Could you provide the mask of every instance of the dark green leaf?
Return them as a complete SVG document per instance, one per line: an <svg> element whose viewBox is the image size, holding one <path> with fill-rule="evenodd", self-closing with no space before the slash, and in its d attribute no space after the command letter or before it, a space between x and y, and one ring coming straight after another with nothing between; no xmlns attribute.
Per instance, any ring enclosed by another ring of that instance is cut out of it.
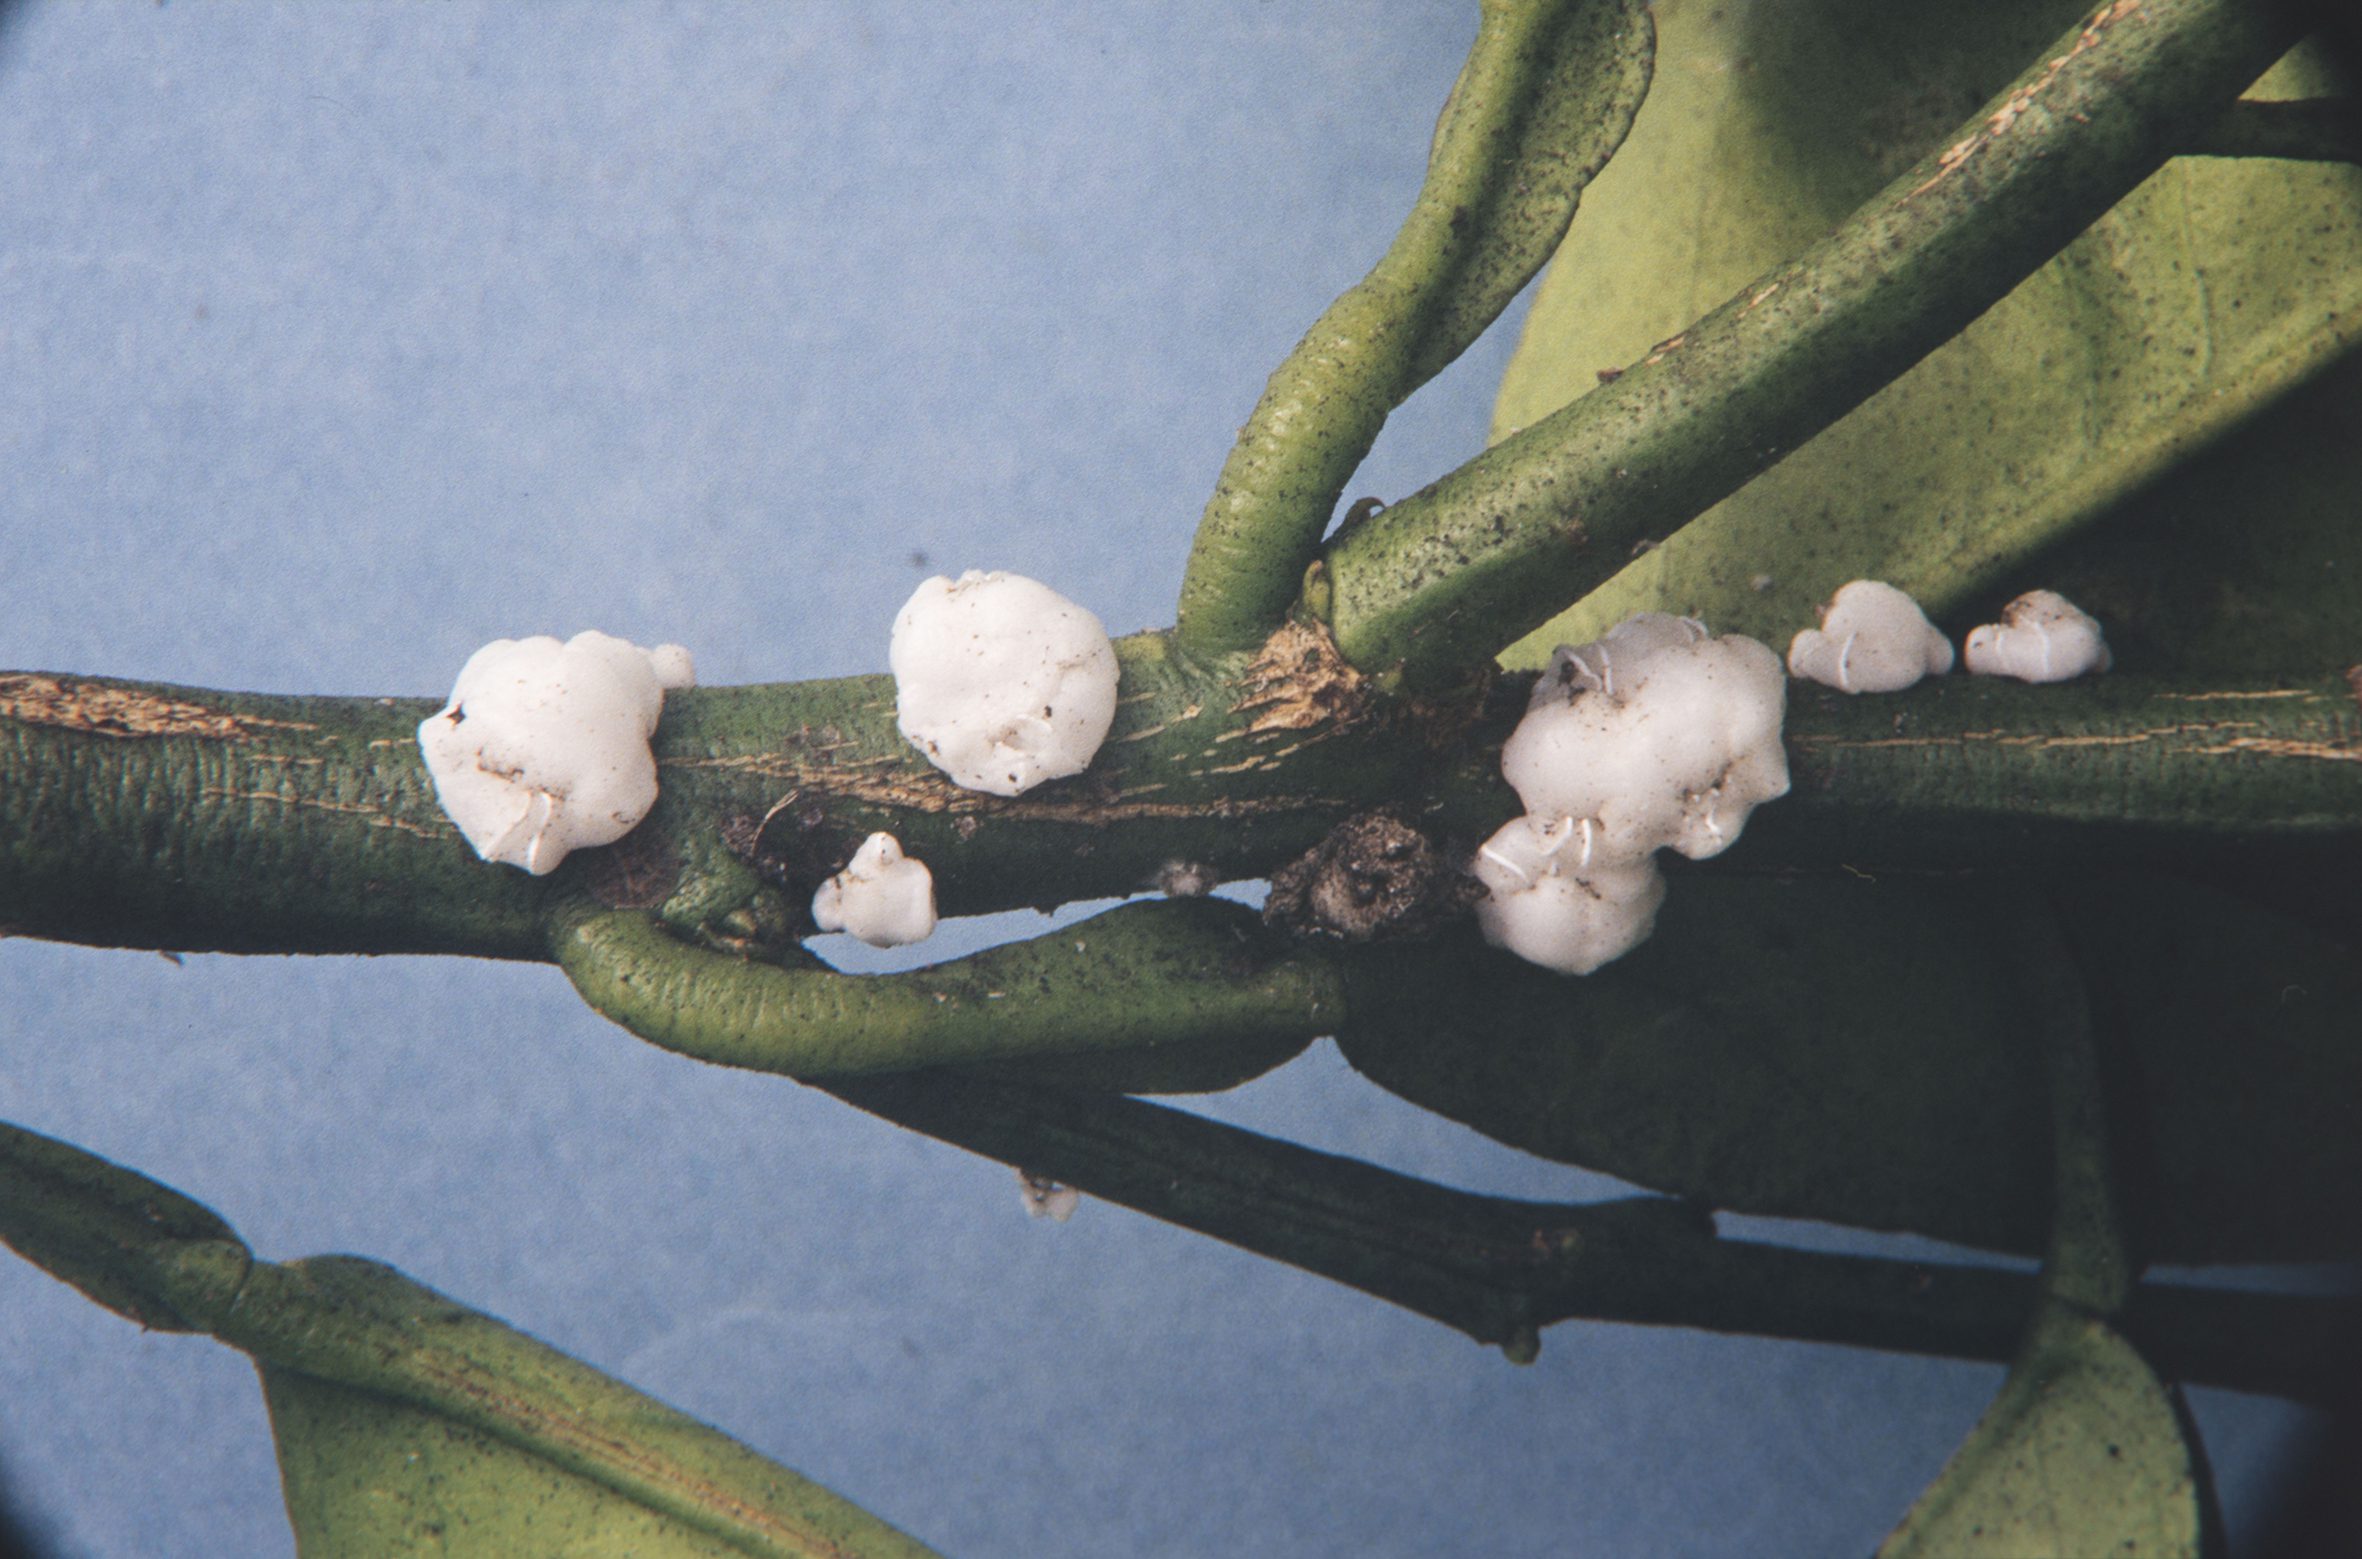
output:
<svg viewBox="0 0 2362 1559"><path fill-rule="evenodd" d="M1383 1000L1349 999L1353 1020L1339 1041L1354 1066L1403 1096L1517 1146L1731 1209L1919 1231L1992 1247L2038 1251L2048 1231L2048 1112L2029 1004L2007 971L2005 927L1938 892L1885 882L1712 880L1686 875L1673 883L1653 938L1627 957L1579 980L1548 973L1489 949L1449 944L1389 982Z"/></svg>
<svg viewBox="0 0 2362 1559"><path fill-rule="evenodd" d="M2021 576L1994 592L1998 598L2038 584L2061 591L2103 620L2120 665L2163 676L2338 672L2362 663L2362 459L2362 356L2351 355L2218 445L2182 465L2084 534L2034 564L2041 577Z"/></svg>
<svg viewBox="0 0 2362 1559"><path fill-rule="evenodd" d="M2029 979L2010 921L2040 897L1899 881L1726 879L1686 873L1673 886L1652 941L1582 980L1555 976L1464 940L1393 956L1359 975L1341 1045L1355 1066L1394 1092L1516 1146L1736 1211L1823 1219L2035 1254L2050 1231L2050 1115L2034 1016L2048 1007ZM2128 1040L2127 1162L2150 1256L2187 1261L2311 1260L2354 1256L2362 1230L2362 1142L2351 1129L2351 1101L2362 1096L2362 1048L2351 1043L2362 987L2346 949L2302 925L2212 889L2140 877L2060 888L2077 957L2094 982L2095 1015Z"/></svg>
<svg viewBox="0 0 2362 1559"><path fill-rule="evenodd" d="M2351 1259L2362 1236L2362 1135L2355 1131L2355 1101L2362 1098L2362 1046L2356 1043L2362 972L2349 950L2303 921L2267 911L2222 891L2164 878L2130 878L2067 886L2060 899L2102 1030L2125 1035L2126 1085L2138 1091L2118 1160L2139 1219L2140 1244L2157 1259L2244 1262Z"/></svg>
<svg viewBox="0 0 2362 1559"><path fill-rule="evenodd" d="M2103 1559L2201 1554L2207 1530L2196 1459L2185 1441L2172 1398L2130 1344L2103 1323L2058 1305L2046 1312L1996 1400L1943 1471L1879 1551L1881 1559Z"/></svg>

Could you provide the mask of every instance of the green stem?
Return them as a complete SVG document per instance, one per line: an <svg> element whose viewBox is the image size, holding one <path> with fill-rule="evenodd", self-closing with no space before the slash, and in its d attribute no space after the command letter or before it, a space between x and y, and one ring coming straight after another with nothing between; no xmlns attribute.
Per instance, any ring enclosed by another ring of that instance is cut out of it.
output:
<svg viewBox="0 0 2362 1559"><path fill-rule="evenodd" d="M1523 679L1505 678L1468 728L1423 723L1314 672L1257 687L1188 676L1155 634L1124 641L1126 704L1091 773L1011 801L955 789L895 732L886 678L691 691L670 696L657 741L664 791L655 814L618 848L583 852L545 880L478 861L439 810L411 735L427 700L276 698L93 679L0 675L0 932L115 946L266 952L456 953L542 960L554 916L585 898L615 906L692 906L671 919L775 944L792 935L812 891L874 829L891 831L934 872L941 909L956 915L1135 892L1177 859L1238 879L1266 875L1355 813L1391 802L1470 848L1519 809L1498 772L1498 749L1523 708ZM2111 675L2055 688L1952 676L1895 697L1851 699L1794 684L1786 728L1795 786L1714 869L1958 871L2129 859L2246 864L2279 857L2351 858L2362 834L2362 712L2344 679L2169 684ZM758 886L731 850L743 847L777 888Z"/></svg>
<svg viewBox="0 0 2362 1559"><path fill-rule="evenodd" d="M1226 462L1195 537L1179 600L1176 638L1187 654L1206 662L1255 650L1284 618L1347 480L1365 457L1391 410L1474 340L1552 253L1574 212L1580 192L1622 140L1646 88L1653 38L1645 8L1622 0L1486 0L1474 45L1437 128L1426 177L1409 217L1370 274L1333 303L1274 373Z"/></svg>
<svg viewBox="0 0 2362 1559"><path fill-rule="evenodd" d="M1430 688L1464 675L1620 569L1636 544L1664 537L1837 419L1959 331L2162 164L2191 119L2216 113L2295 40L2276 8L2241 0L2120 0L2060 40L1952 140L1795 260L1772 271L1626 372L1332 543L1326 554L1331 626L1352 665Z"/></svg>
<svg viewBox="0 0 2362 1559"><path fill-rule="evenodd" d="M810 963L788 968L706 950L682 941L645 914L627 911L583 912L562 917L553 955L591 1007L653 1044L709 1062L811 1079L922 1066L1241 1042L1302 1043L1334 1028L1343 1016L1343 981L1323 958L1278 947L1249 910L1222 901L1134 904L1035 938L909 973L852 978Z"/></svg>
<svg viewBox="0 0 2362 1559"><path fill-rule="evenodd" d="M1947 677L1895 700L1847 697L1793 683L1788 726L1791 796L1758 812L1734 869L1812 862L1864 870L1977 870L2108 863L2161 865L2354 860L2362 848L2362 706L2344 674L2310 682L2254 678L2185 685L2109 674L2068 684L2029 687L1998 678Z"/></svg>
<svg viewBox="0 0 2362 1559"><path fill-rule="evenodd" d="M1540 1328L1568 1318L1678 1326L2000 1362L2012 1357L2040 1295L2033 1275L1999 1268L1824 1254L1719 1238L1701 1209L1656 1196L1589 1205L1531 1203L1460 1192L1155 1105L1077 1090L920 1073L829 1084L827 1090L860 1108L929 1135L1350 1286L1530 1359ZM2355 1347L2349 1302L2145 1284L2130 1299L2123 1326L2163 1372L2181 1379L2320 1402L2331 1396Z"/></svg>
<svg viewBox="0 0 2362 1559"><path fill-rule="evenodd" d="M2304 100L2238 101L2190 137L2179 149L2182 156L2276 158L2289 160L2362 163L2362 109L2351 99L2325 98Z"/></svg>
<svg viewBox="0 0 2362 1559"><path fill-rule="evenodd" d="M1090 773L1011 800L957 789L896 731L892 681L879 677L672 693L655 741L663 791L654 813L619 847L580 852L547 879L479 862L441 810L417 752L415 725L436 706L422 699L274 697L46 674L0 674L0 932L109 945L257 952L407 952L545 958L552 914L585 895L616 907L662 907L677 924L725 923L732 934L776 940L799 928L812 892L875 830L889 830L934 870L940 909L950 916L1127 894L1152 886L1167 862L1202 862L1224 877L1251 876L1308 848L1339 820L1389 794L1416 794L1426 748L1328 656L1258 662L1228 681L1196 676L1152 633L1119 644L1124 692L1113 729Z"/></svg>

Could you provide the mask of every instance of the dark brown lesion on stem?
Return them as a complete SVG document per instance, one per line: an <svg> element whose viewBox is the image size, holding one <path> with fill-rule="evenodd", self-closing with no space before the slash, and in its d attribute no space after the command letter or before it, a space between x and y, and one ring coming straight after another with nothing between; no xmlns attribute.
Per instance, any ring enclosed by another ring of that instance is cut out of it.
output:
<svg viewBox="0 0 2362 1559"><path fill-rule="evenodd" d="M1485 891L1450 852L1391 807L1352 816L1333 830L1312 850L1274 872L1264 912L1265 923L1289 935L1362 943L1423 938L1467 913Z"/></svg>

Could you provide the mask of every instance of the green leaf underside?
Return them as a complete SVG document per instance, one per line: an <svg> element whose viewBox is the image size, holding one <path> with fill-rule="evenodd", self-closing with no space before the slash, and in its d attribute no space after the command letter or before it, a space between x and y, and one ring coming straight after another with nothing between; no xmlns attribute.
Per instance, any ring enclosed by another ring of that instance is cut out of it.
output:
<svg viewBox="0 0 2362 1559"><path fill-rule="evenodd" d="M402 1552L398 1544L442 1526L454 1552L628 1552L636 1539L670 1543L658 1553L734 1552L816 1559L909 1559L928 1550L857 1508L713 1429L480 1312L467 1309L377 1262L333 1256L258 1268L216 1335L252 1354L264 1371L299 1538L315 1553ZM523 1540L535 1522L565 1531L567 1541ZM486 1537L461 1544L448 1535L461 1519ZM469 1464L490 1443L499 1449Z"/></svg>
<svg viewBox="0 0 2362 1559"><path fill-rule="evenodd" d="M444 1554L693 1555L736 1555L744 1551L687 1527L589 1479L564 1471L501 1439L392 1399L265 1366L260 1371L278 1445L286 1502L300 1552L353 1559Z"/></svg>
<svg viewBox="0 0 2362 1559"><path fill-rule="evenodd" d="M2203 1551L2204 1518L2197 1470L2169 1394L2130 1344L2104 1323L2061 1305L2047 1308L2000 1394L1942 1472L1879 1551L1881 1559L2046 1559L2195 1555Z"/></svg>
<svg viewBox="0 0 2362 1559"><path fill-rule="evenodd" d="M2148 492L2142 486L2362 340L2362 170L2338 165L2178 158L1949 346L1501 657L1509 666L1539 666L1555 643L1591 639L1634 610L1680 611L1781 646L1846 579L1877 576L1909 590L1937 615L1989 608L2026 561L2103 514L2117 555L2156 557L2151 516L2188 509L2179 479ZM1910 159L1928 150L2081 8L2048 0L1908 16L1870 0L1741 8L1671 0L1659 7L1660 64L1651 97L1544 282L1496 408L1496 437L1542 418L1815 238ZM2362 488L2344 444L2312 442L2297 460L2269 447L2249 454L2214 489L2237 497L2241 528L2281 525L2327 483L2350 511ZM2324 68L2299 52L2257 88L2265 96L2304 96L2324 89ZM2351 528L2312 525L2298 559L2362 558ZM2362 611L2350 593L2337 616L2362 656ZM2136 648L2147 623L2104 612ZM2242 666L2274 663L2265 643L2250 643ZM2268 530L2253 552L2286 559ZM2362 398L2345 397L2348 428Z"/></svg>
<svg viewBox="0 0 2362 1559"><path fill-rule="evenodd" d="M2030 990L2011 935L2012 895L1998 890L1887 880L1749 880L1686 874L1674 883L1652 940L1584 979L1561 978L1461 940L1397 960L1377 991L1357 995L1340 1044L1356 1068L1399 1095L1520 1148L1736 1211L1812 1218L2036 1254L2050 1233L2050 1116ZM2156 1258L2204 1263L2343 1259L2362 1252L2362 1146L2341 1119L2362 1090L2362 1059L2349 1016L2362 1002L2350 952L2303 925L2211 888L2140 876L2060 886L2079 958L2096 974L2094 1004L2131 1039L2130 1114L2147 1132L2130 1164Z"/></svg>

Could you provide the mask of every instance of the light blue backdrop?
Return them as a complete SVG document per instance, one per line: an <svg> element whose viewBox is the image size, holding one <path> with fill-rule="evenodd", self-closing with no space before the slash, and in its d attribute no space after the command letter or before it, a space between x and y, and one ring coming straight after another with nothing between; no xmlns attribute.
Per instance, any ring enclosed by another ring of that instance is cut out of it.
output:
<svg viewBox="0 0 2362 1559"><path fill-rule="evenodd" d="M709 683L882 670L888 620L924 572L1000 566L1046 578L1122 632L1166 622L1195 513L1270 364L1380 250L1414 191L1428 128L1472 28L1473 5L1276 0L1216 4L164 5L20 5L0 37L0 664L283 691L437 694L486 638L587 628L691 644ZM1866 1552L1975 1419L1999 1370L1623 1327L1559 1328L1530 1369L1355 1294L1098 1203L1061 1228L1024 1219L1009 1173L772 1079L697 1068L589 1016L553 971L451 961L164 959L12 941L0 949L0 1114L123 1160L214 1205L271 1257L346 1250L381 1257L723 1426L959 1556ZM18 1502L66 1553L266 1555L288 1547L260 1399L242 1358L208 1341L146 1334L0 1256L0 1464ZM1325 1046L1211 1112L1460 1184L1541 1198L1589 1195L1599 1182L1500 1150L1361 1085ZM1353 490L1395 498L1479 448L1505 329L1403 412ZM2290 1418L2201 1394L2241 1520Z"/></svg>

